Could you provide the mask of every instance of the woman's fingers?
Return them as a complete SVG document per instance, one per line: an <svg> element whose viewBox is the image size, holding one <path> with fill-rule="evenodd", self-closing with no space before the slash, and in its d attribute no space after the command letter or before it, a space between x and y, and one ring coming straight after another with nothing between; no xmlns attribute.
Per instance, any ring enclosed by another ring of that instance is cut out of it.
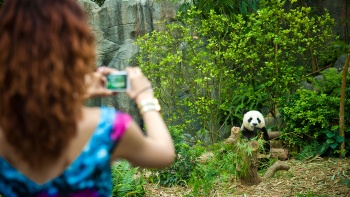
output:
<svg viewBox="0 0 350 197"><path fill-rule="evenodd" d="M152 98L153 96L153 91L151 83L143 73L139 67L128 67L125 69L128 75L129 81L130 79L130 84L131 88L126 92L128 96L136 101L138 99L135 97L146 98ZM103 66L97 68L97 73L100 73L103 77L101 77L101 84L105 84L106 83L106 79L105 77L113 72L118 72L118 70L116 69ZM109 95L112 93L110 92L106 92L107 90L103 85L104 91L104 95ZM100 96L102 94L101 89L99 92Z"/></svg>
<svg viewBox="0 0 350 197"><path fill-rule="evenodd" d="M150 82L145 75L144 75L139 67L133 67L135 68L129 67L127 67L126 70L128 74L131 86L130 90L126 92L130 98L138 102L139 99L137 98L153 98L153 91L152 86Z"/></svg>

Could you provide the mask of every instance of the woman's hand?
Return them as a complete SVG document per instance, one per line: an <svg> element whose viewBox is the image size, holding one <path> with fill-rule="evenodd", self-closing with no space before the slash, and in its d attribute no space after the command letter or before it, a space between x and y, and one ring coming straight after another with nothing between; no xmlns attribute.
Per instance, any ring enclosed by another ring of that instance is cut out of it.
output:
<svg viewBox="0 0 350 197"><path fill-rule="evenodd" d="M116 92L113 92L105 88L106 78L106 76L112 72L118 71L116 69L105 67L99 67L96 72L90 74L85 76L85 83L87 87L86 92L85 98L89 98L99 96L110 96L116 94Z"/></svg>
<svg viewBox="0 0 350 197"><path fill-rule="evenodd" d="M138 104L143 100L148 99L153 99L154 97L153 90L150 82L141 71L139 67L127 67L126 70L128 77L130 81L130 89L125 93ZM105 88L106 76L113 72L119 71L113 68L105 67L99 67L96 72L90 74L85 77L85 84L87 85L86 98L89 98L99 96L109 96L117 93Z"/></svg>
<svg viewBox="0 0 350 197"><path fill-rule="evenodd" d="M126 92L128 96L132 99L138 104L143 100L148 99L153 99L154 97L153 89L151 83L142 72L140 68L136 67L127 67L126 69L126 73L127 71L130 82L130 89Z"/></svg>

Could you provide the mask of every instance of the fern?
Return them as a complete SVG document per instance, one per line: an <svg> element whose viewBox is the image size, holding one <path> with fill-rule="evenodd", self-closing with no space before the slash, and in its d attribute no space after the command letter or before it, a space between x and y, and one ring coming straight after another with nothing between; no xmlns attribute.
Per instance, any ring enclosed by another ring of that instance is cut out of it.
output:
<svg viewBox="0 0 350 197"><path fill-rule="evenodd" d="M145 180L141 177L137 178L134 178L135 176L138 172L138 168L132 168L126 161L122 161L112 166L112 180L113 186L112 191L113 197L130 196L144 196L145 192L143 185L145 184Z"/></svg>

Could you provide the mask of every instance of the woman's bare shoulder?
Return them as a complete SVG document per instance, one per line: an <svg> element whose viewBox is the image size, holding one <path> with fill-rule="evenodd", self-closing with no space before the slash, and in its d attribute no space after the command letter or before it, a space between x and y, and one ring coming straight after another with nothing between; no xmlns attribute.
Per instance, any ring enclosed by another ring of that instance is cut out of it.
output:
<svg viewBox="0 0 350 197"><path fill-rule="evenodd" d="M82 113L82 117L79 122L78 125L79 129L81 127L86 128L82 130L84 130L88 127L93 127L97 126L98 121L99 123L101 113L101 109L98 107L83 107Z"/></svg>

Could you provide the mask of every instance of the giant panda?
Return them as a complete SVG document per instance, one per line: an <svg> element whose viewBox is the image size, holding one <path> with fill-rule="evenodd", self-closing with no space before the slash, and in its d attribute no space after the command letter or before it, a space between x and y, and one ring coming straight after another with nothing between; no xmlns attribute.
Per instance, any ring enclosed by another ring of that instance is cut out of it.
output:
<svg viewBox="0 0 350 197"><path fill-rule="evenodd" d="M263 139L265 140L264 147L265 153L269 153L270 151L270 145L268 133L265 125L265 121L263 115L258 111L252 110L247 112L246 112L243 117L243 122L241 126L241 128L242 136L248 139L249 140L257 136L258 136L259 132L263 132Z"/></svg>

